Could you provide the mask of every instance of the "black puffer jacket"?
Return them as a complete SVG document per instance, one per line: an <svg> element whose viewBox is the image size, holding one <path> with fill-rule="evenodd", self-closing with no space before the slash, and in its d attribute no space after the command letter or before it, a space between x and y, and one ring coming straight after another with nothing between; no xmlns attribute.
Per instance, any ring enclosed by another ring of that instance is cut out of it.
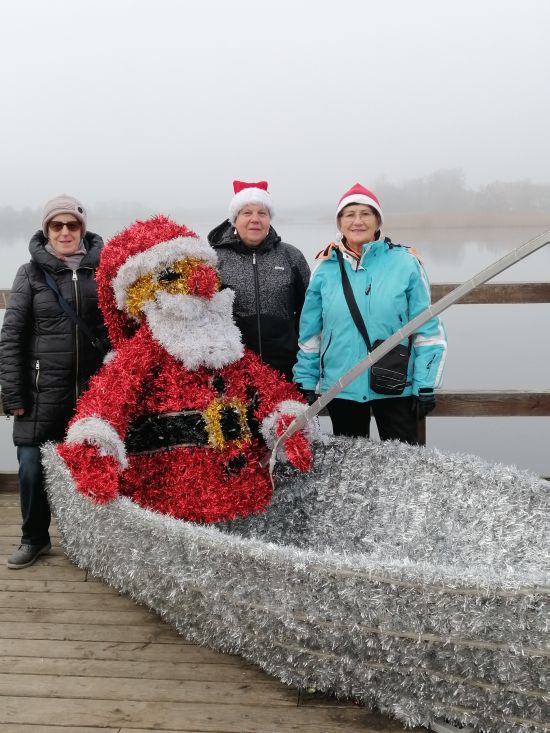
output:
<svg viewBox="0 0 550 733"><path fill-rule="evenodd" d="M299 320L310 275L310 269L302 252L292 245L284 243L271 226L266 239L256 248L247 248L234 232L234 226L227 220L210 232L207 239L217 252L222 287L228 287L235 291L234 319L242 334L244 345L260 354L265 362L284 373L288 379L292 380L292 368L297 359Z"/></svg>
<svg viewBox="0 0 550 733"><path fill-rule="evenodd" d="M30 241L31 261L20 267L16 275L3 323L0 347L0 380L4 410L8 413L18 408L25 408L25 415L15 418L13 442L17 445L38 445L47 440L60 440L74 411L77 397L85 388L91 375L98 370L102 362L101 354L63 311L53 291L47 286L41 267L52 274L62 295L92 330L103 336L107 336L98 306L95 275L103 242L99 236L88 231L83 241L87 251L75 273L45 249L47 239L38 231Z"/></svg>

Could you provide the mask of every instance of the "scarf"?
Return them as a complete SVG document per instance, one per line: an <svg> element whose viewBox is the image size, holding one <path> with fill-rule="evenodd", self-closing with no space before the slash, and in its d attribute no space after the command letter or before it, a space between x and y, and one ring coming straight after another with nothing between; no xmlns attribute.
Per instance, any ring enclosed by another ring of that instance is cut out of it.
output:
<svg viewBox="0 0 550 733"><path fill-rule="evenodd" d="M87 253L83 240L81 240L78 248L75 253L68 255L63 255L55 251L55 250L49 241L45 244L45 250L59 260L65 263L71 270L76 271L80 265L83 258Z"/></svg>

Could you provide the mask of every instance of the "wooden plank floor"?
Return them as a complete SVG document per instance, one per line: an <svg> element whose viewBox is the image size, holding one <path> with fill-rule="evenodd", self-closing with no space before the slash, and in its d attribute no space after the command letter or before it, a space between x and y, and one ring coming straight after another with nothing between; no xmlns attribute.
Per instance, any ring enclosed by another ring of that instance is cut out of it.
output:
<svg viewBox="0 0 550 733"><path fill-rule="evenodd" d="M9 570L4 559L19 540L20 517L17 493L0 491L0 732L5 733L130 733L153 731L197 733L396 733L404 730L402 724L364 708L291 689L239 658L218 653L187 642L156 615L78 569L64 556L54 529L52 553L27 569Z"/></svg>

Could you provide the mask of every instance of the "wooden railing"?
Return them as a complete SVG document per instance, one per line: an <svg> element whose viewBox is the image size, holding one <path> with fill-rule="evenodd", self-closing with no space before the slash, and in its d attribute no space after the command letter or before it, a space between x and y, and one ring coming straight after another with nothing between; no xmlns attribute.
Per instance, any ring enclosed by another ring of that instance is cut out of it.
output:
<svg viewBox="0 0 550 733"><path fill-rule="evenodd" d="M458 304L537 304L550 302L550 282L529 282L484 284L478 287L458 302ZM460 283L441 283L431 285L433 304L457 287Z"/></svg>
<svg viewBox="0 0 550 733"><path fill-rule="evenodd" d="M550 389L541 391L523 390L471 391L453 391L441 390L437 392L437 406L429 417L503 417L550 416ZM487 284L480 286L457 303L462 305L471 304L533 304L550 303L550 282L520 282ZM458 283L432 284L432 302L436 302L457 287ZM419 438L421 443L425 443L426 437L425 420L419 427Z"/></svg>
<svg viewBox="0 0 550 733"><path fill-rule="evenodd" d="M507 390L489 391L437 390L437 407L428 417L503 417L550 416L550 389L541 391L523 390ZM500 283L481 285L458 303L462 304L531 304L550 303L550 282L521 282L516 283ZM457 283L432 284L432 303L437 301L456 287ZM0 310L6 306L10 290L0 290ZM419 439L424 444L426 437L425 421L421 421L419 428Z"/></svg>

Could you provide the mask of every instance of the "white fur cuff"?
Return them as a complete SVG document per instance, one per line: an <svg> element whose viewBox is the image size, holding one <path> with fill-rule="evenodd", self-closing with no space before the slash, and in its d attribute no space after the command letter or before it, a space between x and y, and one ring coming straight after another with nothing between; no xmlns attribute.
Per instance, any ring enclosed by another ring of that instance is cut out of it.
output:
<svg viewBox="0 0 550 733"><path fill-rule="evenodd" d="M122 470L127 469L128 463L124 444L115 430L109 423L98 417L87 417L76 421L68 430L65 442L69 444L76 443L87 443L96 446L99 450L100 455L104 456L108 455L116 458Z"/></svg>
<svg viewBox="0 0 550 733"><path fill-rule="evenodd" d="M261 433L268 448L272 448L277 438L276 431L276 426L279 419L283 414L290 415L296 417L306 411L308 406L301 403L295 400L286 400L279 403L276 407L262 422L260 427ZM314 420L309 422L304 426L303 431L310 441L319 437L318 421Z"/></svg>

